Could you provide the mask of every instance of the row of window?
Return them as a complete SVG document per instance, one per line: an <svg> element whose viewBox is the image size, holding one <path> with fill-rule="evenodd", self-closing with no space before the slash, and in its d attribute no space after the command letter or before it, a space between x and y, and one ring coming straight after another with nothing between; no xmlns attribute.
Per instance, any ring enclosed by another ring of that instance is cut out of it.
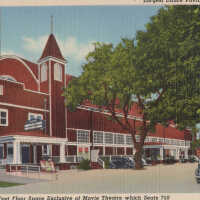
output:
<svg viewBox="0 0 200 200"><path fill-rule="evenodd" d="M179 140L175 139L162 138L152 137L146 137L145 142L159 142L168 144L173 145L182 146L186 146L184 145L188 146L190 145L190 141Z"/></svg>
<svg viewBox="0 0 200 200"><path fill-rule="evenodd" d="M60 64L56 63L55 65L54 63L54 80L61 81L62 81L63 77L62 79L62 68ZM45 62L41 67L41 82L43 82L47 80L47 74L48 72L47 65Z"/></svg>
<svg viewBox="0 0 200 200"><path fill-rule="evenodd" d="M115 133L104 133L101 131L94 131L93 134L93 142L96 144L124 144L131 145L133 144L132 137L131 135L126 135ZM186 141L174 139L161 138L155 137L146 137L145 142L159 142L163 143L164 142L167 144L175 145L180 146L188 146L190 145L190 141ZM89 131L83 130L78 130L77 133L77 142L80 143L88 143L90 142L89 135ZM136 135L136 141L138 141L140 140L140 136L138 135Z"/></svg>

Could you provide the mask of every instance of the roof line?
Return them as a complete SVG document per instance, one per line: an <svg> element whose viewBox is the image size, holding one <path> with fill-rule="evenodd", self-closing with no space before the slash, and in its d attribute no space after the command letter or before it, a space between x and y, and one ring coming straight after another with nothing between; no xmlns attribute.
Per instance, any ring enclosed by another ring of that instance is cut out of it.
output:
<svg viewBox="0 0 200 200"><path fill-rule="evenodd" d="M23 59L17 56L13 55L3 55L5 56L0 56L0 60L9 59L10 58L11 59L15 59L19 61L26 67L33 77L38 84L39 82L39 81L36 77L33 72L30 68L23 60Z"/></svg>

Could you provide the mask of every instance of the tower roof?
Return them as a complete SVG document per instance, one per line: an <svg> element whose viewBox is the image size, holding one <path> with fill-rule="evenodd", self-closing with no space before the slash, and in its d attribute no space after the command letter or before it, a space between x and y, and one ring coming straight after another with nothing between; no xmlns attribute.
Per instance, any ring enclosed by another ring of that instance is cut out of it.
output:
<svg viewBox="0 0 200 200"><path fill-rule="evenodd" d="M62 54L58 45L54 35L52 34L51 33L47 41L46 45L44 49L41 57L40 58L40 59L44 59L43 58L51 56L62 60L65 60L62 55Z"/></svg>

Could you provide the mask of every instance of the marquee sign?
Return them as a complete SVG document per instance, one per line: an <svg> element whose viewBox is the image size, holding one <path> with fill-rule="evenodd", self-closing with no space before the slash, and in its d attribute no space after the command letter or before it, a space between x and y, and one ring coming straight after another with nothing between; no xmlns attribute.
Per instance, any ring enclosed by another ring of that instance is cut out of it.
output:
<svg viewBox="0 0 200 200"><path fill-rule="evenodd" d="M24 126L24 130L26 131L33 130L44 130L46 126L46 122L45 120L37 119L33 119L31 120L27 120Z"/></svg>

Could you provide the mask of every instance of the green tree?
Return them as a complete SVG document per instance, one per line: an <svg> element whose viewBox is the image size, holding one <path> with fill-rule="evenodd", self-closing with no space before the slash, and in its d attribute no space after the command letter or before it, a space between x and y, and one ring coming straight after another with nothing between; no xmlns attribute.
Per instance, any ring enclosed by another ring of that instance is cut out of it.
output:
<svg viewBox="0 0 200 200"><path fill-rule="evenodd" d="M154 132L156 123L160 123L167 126L172 119L180 130L190 127L193 127L200 122L200 98L199 94L200 88L200 24L199 20L200 14L200 8L197 6L170 6L161 8L156 15L152 17L146 27L146 31L137 31L135 46L134 40L125 38L115 47L111 44L96 43L94 51L89 53L86 59L88 61L83 66L83 72L81 76L71 81L64 93L66 97L66 104L70 110L74 110L80 104L87 100L110 112L111 118L131 133L136 151L135 157L136 161L136 168L142 168L141 158L144 141L149 132ZM129 120L129 113L136 103L142 117L141 123L136 125L136 120ZM136 134L140 134L140 141L136 141ZM119 108L124 117L119 116Z"/></svg>
<svg viewBox="0 0 200 200"><path fill-rule="evenodd" d="M163 115L158 115L162 123L166 123L168 120L172 120L177 124L179 129L184 129L188 127L195 127L200 120L200 62L200 58L199 54L200 50L200 23L199 18L200 14L200 10L199 6L168 6L160 9L157 15L153 16L150 21L146 26L146 30L137 32L137 43L139 56L138 57L138 70L143 73L150 69L149 74L146 74L145 79L153 81L153 85L148 85L153 88L155 83L156 90L165 91L162 99L157 107L154 108L160 113L161 111ZM156 116L152 115L152 121Z"/></svg>
<svg viewBox="0 0 200 200"><path fill-rule="evenodd" d="M76 110L77 105L81 104L86 100L88 100L94 104L98 105L100 109L105 109L109 111L112 120L116 121L123 128L131 133L135 150L136 150L135 156L136 164L136 168L138 169L142 168L141 156L145 139L149 131L154 131L156 123L157 123L159 118L149 121L150 117L154 111L158 115L155 107L157 107L158 103L162 98L164 91L155 90L155 85L151 80L146 80L146 76L150 71L143 71L143 74L138 70L136 53L137 49L134 45L134 40L125 38L115 47L111 44L96 43L94 51L89 53L87 57L87 62L83 67L83 72L80 77L73 79L69 84L64 93L66 97L66 104L71 111ZM142 122L140 123L136 122L136 120L130 120L129 117L130 112L136 104L142 117ZM136 134L140 134L140 140L136 141ZM154 84L154 89L150 86ZM120 117L119 114L123 114Z"/></svg>

